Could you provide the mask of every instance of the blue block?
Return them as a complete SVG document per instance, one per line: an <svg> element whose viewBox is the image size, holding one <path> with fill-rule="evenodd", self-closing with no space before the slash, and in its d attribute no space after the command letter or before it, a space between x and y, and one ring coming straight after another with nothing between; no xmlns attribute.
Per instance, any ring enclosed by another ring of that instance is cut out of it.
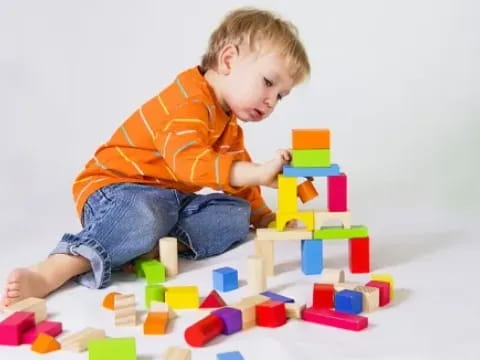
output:
<svg viewBox="0 0 480 360"><path fill-rule="evenodd" d="M240 352L236 351L232 352L221 353L217 354L217 360L244 360L244 358L241 354Z"/></svg>
<svg viewBox="0 0 480 360"><path fill-rule="evenodd" d="M362 293L357 291L349 290L343 290L335 294L335 310L346 313L353 314L358 314L362 312Z"/></svg>
<svg viewBox="0 0 480 360"><path fill-rule="evenodd" d="M269 291L267 291L260 294L268 297L272 300L279 302L288 303L293 303L295 302L294 299L283 296Z"/></svg>
<svg viewBox="0 0 480 360"><path fill-rule="evenodd" d="M320 177L335 176L340 174L340 167L336 164L331 164L331 167L302 167L304 168L297 167L293 167L290 165L285 165L283 168L283 175L289 177Z"/></svg>
<svg viewBox="0 0 480 360"><path fill-rule="evenodd" d="M224 267L213 270L213 285L214 289L218 291L225 292L233 290L238 288L238 271L230 267Z"/></svg>
<svg viewBox="0 0 480 360"><path fill-rule="evenodd" d="M323 240L302 240L301 245L301 259L302 270L304 274L308 275L317 274L321 274L323 267Z"/></svg>

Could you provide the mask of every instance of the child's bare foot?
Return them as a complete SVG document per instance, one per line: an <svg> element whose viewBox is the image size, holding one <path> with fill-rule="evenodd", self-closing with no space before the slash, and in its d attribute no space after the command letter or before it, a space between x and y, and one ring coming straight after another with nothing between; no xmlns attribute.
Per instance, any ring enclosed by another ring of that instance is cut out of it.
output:
<svg viewBox="0 0 480 360"><path fill-rule="evenodd" d="M37 297L44 298L50 291L48 282L42 274L33 267L31 268L22 268L14 269L9 275L6 284L3 296L2 303L3 306L7 306L23 299L30 297Z"/></svg>

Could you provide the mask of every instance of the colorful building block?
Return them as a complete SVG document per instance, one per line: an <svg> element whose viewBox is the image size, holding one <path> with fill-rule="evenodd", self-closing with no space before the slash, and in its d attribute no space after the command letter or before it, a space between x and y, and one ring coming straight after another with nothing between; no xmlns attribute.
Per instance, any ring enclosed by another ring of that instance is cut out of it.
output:
<svg viewBox="0 0 480 360"><path fill-rule="evenodd" d="M276 211L276 231L283 231L285 227L287 222L291 220L298 220L302 221L305 225L306 230L313 231L315 227L314 220L314 215L313 211L304 211L290 212Z"/></svg>
<svg viewBox="0 0 480 360"><path fill-rule="evenodd" d="M175 287L167 287L165 295L165 302L173 309L193 309L199 307L199 295L197 286L177 286Z"/></svg>
<svg viewBox="0 0 480 360"><path fill-rule="evenodd" d="M336 293L335 296L335 311L351 314L358 314L362 312L362 308L363 300L362 293L357 291L349 290L343 290Z"/></svg>
<svg viewBox="0 0 480 360"><path fill-rule="evenodd" d="M302 312L303 312L305 308L305 304L291 303L285 303L286 313L287 318L297 319L301 319Z"/></svg>
<svg viewBox="0 0 480 360"><path fill-rule="evenodd" d="M304 181L304 182L297 186L297 192L298 196L302 202L303 203L305 203L317 197L318 193L313 183L313 181L309 180Z"/></svg>
<svg viewBox="0 0 480 360"><path fill-rule="evenodd" d="M224 267L213 270L213 285L214 289L218 291L227 292L238 288L238 271L230 267Z"/></svg>
<svg viewBox="0 0 480 360"><path fill-rule="evenodd" d="M244 358L241 354L241 353L237 351L235 351L231 352L221 353L217 354L217 360L244 360Z"/></svg>
<svg viewBox="0 0 480 360"><path fill-rule="evenodd" d="M40 333L36 338L32 344L31 346L31 350L40 354L43 354L52 352L60 349L61 347L59 342L52 336L46 333Z"/></svg>
<svg viewBox="0 0 480 360"><path fill-rule="evenodd" d="M338 164L332 164L328 167L304 167L300 168L289 165L284 165L283 170L283 176L288 177L322 177L335 176L340 174L340 169Z"/></svg>
<svg viewBox="0 0 480 360"><path fill-rule="evenodd" d="M94 339L89 341L88 346L89 360L104 360L108 359L123 360L137 360L136 347L136 341L134 337L128 337L126 338L114 338Z"/></svg>
<svg viewBox="0 0 480 360"><path fill-rule="evenodd" d="M323 267L323 242L320 240L302 240L301 245L301 264L302 272L306 275L321 274Z"/></svg>
<svg viewBox="0 0 480 360"><path fill-rule="evenodd" d="M382 281L378 281L372 280L365 284L365 286L370 287L378 288L379 290L379 306L382 307L390 303L390 283Z"/></svg>
<svg viewBox="0 0 480 360"><path fill-rule="evenodd" d="M217 316L224 322L224 327L222 333L226 335L229 335L242 330L242 312L238 309L231 307L225 307L214 311L213 310L212 314Z"/></svg>
<svg viewBox="0 0 480 360"><path fill-rule="evenodd" d="M258 326L266 327L270 327L272 328L281 326L285 324L287 319L286 312L285 303L271 300L270 300L256 306L256 320Z"/></svg>
<svg viewBox="0 0 480 360"><path fill-rule="evenodd" d="M330 149L330 138L331 138L329 129L292 129L292 143L293 149Z"/></svg>
<svg viewBox="0 0 480 360"><path fill-rule="evenodd" d="M169 312L149 312L146 319L144 323L143 330L145 335L162 335L166 333L167 328L169 320Z"/></svg>
<svg viewBox="0 0 480 360"><path fill-rule="evenodd" d="M341 212L348 211L347 198L347 176L343 172L338 175L334 176L329 176L327 179L327 206L328 210L332 212L339 211Z"/></svg>
<svg viewBox="0 0 480 360"><path fill-rule="evenodd" d="M364 226L360 225L354 225L347 229L337 226L325 226L320 228L313 231L313 238L316 239L328 240L333 239L342 239L359 238L363 238L368 237L368 228Z"/></svg>
<svg viewBox="0 0 480 360"><path fill-rule="evenodd" d="M202 302L199 307L202 308L217 308L225 306L226 304L222 297L220 296L216 290L212 290L209 294Z"/></svg>
<svg viewBox="0 0 480 360"><path fill-rule="evenodd" d="M190 346L195 347L199 347L203 346L210 341L222 333L224 329L224 323L220 317L213 314L211 314L197 322L189 327L185 330L184 337L186 341Z"/></svg>
<svg viewBox="0 0 480 360"><path fill-rule="evenodd" d="M267 286L266 277L264 266L264 259L258 256L250 256L247 260L247 268L248 290L249 294L254 295L266 290Z"/></svg>
<svg viewBox="0 0 480 360"><path fill-rule="evenodd" d="M371 277L372 280L377 281L381 281L388 282L390 285L390 300L393 300L394 296L394 291L395 293L394 286L394 280L392 276L388 274L372 274Z"/></svg>
<svg viewBox="0 0 480 360"><path fill-rule="evenodd" d="M35 314L32 312L15 312L0 323L0 345L21 345L21 340L22 334L35 325Z"/></svg>
<svg viewBox="0 0 480 360"><path fill-rule="evenodd" d="M148 260L150 261L143 262L141 266L148 284L152 284L163 283L166 277L166 273L165 266L157 260Z"/></svg>
<svg viewBox="0 0 480 360"><path fill-rule="evenodd" d="M25 331L21 336L21 344L32 344L41 332L42 333L55 337L59 335L63 330L62 323L58 322L48 321L44 321L40 323Z"/></svg>
<svg viewBox="0 0 480 360"><path fill-rule="evenodd" d="M334 310L328 309L320 309L311 307L304 310L302 314L302 319L306 321L325 325L349 330L358 331L365 329L368 325L368 318L363 316L344 313L338 312Z"/></svg>
<svg viewBox="0 0 480 360"><path fill-rule="evenodd" d="M178 274L178 243L176 238L172 237L164 237L159 240L159 249L160 253L159 255L160 261L165 267L167 276L170 277L174 276Z"/></svg>
<svg viewBox="0 0 480 360"><path fill-rule="evenodd" d="M315 283L313 289L313 295L312 308L334 308L334 300L335 290L333 284Z"/></svg>
<svg viewBox="0 0 480 360"><path fill-rule="evenodd" d="M378 308L379 306L379 295L380 293L378 288L365 286L357 286L354 290L361 292L363 297L363 301L362 305L364 313L365 312L371 312Z"/></svg>
<svg viewBox="0 0 480 360"><path fill-rule="evenodd" d="M292 303L295 302L293 298L290 298L270 291L266 291L261 293L261 295L268 297L271 300L278 302L288 303Z"/></svg>
<svg viewBox="0 0 480 360"><path fill-rule="evenodd" d="M242 330L243 330L247 329L256 325L256 315L255 308L256 304L255 303L251 303L245 302L239 301L241 302L236 303L231 306L232 307L241 311L242 317Z"/></svg>
<svg viewBox="0 0 480 360"><path fill-rule="evenodd" d="M106 338L105 330L101 329L97 329L88 327L83 330L64 337L59 341L61 345L62 350L77 352L81 352L86 350L88 345L92 340L97 339L101 339Z"/></svg>
<svg viewBox="0 0 480 360"><path fill-rule="evenodd" d="M278 175L277 180L278 184L277 197L277 205L278 211L293 212L298 212L297 195L297 179L290 177L286 177L282 175Z"/></svg>
<svg viewBox="0 0 480 360"><path fill-rule="evenodd" d="M330 149L292 149L292 159L291 164L295 167L329 167L331 163L331 153Z"/></svg>
<svg viewBox="0 0 480 360"><path fill-rule="evenodd" d="M120 293L116 292L111 292L106 295L103 300L102 305L105 309L112 310L114 310L114 299L116 295L121 295Z"/></svg>
<svg viewBox="0 0 480 360"><path fill-rule="evenodd" d="M353 238L349 239L349 265L351 273L370 273L370 240L368 236L366 237Z"/></svg>
<svg viewBox="0 0 480 360"><path fill-rule="evenodd" d="M145 305L147 309L150 309L150 305L152 301L156 301L163 302L165 301L165 288L163 285L157 284L149 284L151 285L146 285L145 290Z"/></svg>

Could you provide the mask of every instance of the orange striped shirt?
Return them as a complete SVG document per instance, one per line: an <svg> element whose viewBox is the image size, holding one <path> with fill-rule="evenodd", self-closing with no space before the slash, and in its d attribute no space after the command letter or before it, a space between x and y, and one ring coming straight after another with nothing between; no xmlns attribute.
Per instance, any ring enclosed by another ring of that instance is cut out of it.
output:
<svg viewBox="0 0 480 360"><path fill-rule="evenodd" d="M141 183L168 189L177 189L183 192L194 193L205 187L224 192L247 200L252 208L251 223L255 224L262 216L271 211L262 198L260 188L256 186L238 188L230 186L229 180L232 163L236 161L251 161L249 154L245 148L242 129L237 123L235 116L227 116L217 101L212 89L196 67L180 73L171 84L136 110L114 133L109 140L98 148L93 157L77 177L72 188L77 213L81 214L86 201L91 194L100 188L115 183Z"/></svg>

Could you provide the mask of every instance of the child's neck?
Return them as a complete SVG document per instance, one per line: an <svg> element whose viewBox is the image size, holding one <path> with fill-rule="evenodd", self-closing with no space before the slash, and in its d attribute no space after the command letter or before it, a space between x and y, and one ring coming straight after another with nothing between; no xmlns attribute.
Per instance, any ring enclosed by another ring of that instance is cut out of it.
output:
<svg viewBox="0 0 480 360"><path fill-rule="evenodd" d="M222 95L223 91L222 90L223 86L222 76L212 69L208 69L203 75L206 81L212 89L217 100L217 101L221 106L226 115L229 116L231 115L231 110L230 108L224 99Z"/></svg>

